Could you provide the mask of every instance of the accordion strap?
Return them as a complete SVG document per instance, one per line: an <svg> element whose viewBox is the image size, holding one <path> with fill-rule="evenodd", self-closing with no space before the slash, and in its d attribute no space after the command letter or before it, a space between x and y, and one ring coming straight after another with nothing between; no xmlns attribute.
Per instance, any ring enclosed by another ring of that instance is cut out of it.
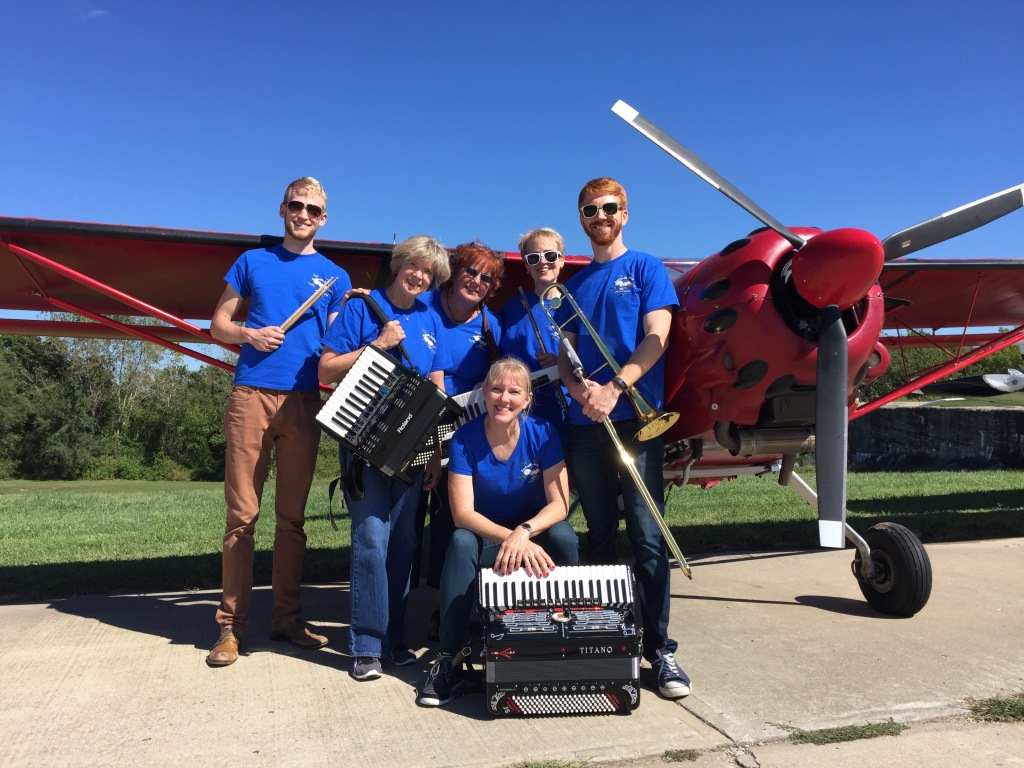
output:
<svg viewBox="0 0 1024 768"><path fill-rule="evenodd" d="M350 298L359 298L366 302L372 313L376 316L382 327L392 320L387 314L386 314L375 300L370 294L357 293ZM399 341L397 345L398 352L408 361L410 368L414 368L412 360L405 347L403 342Z"/></svg>

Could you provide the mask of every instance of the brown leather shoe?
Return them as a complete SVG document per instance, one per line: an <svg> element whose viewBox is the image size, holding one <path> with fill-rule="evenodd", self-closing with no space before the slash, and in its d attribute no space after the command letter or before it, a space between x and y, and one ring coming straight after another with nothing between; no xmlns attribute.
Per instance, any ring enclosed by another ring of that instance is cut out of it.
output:
<svg viewBox="0 0 1024 768"><path fill-rule="evenodd" d="M271 631L270 637L272 641L289 642L301 648L313 649L321 648L327 645L328 641L325 636L315 634L304 624L300 623L290 628L277 629Z"/></svg>
<svg viewBox="0 0 1024 768"><path fill-rule="evenodd" d="M221 632L218 640L211 650L206 659L207 664L212 667L220 667L227 666L235 662L238 657L239 641L232 627L228 626L221 627Z"/></svg>

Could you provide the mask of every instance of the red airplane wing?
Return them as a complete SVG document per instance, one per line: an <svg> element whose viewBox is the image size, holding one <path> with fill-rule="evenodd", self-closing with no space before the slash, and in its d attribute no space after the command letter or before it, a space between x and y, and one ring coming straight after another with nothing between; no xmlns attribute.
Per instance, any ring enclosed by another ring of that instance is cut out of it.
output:
<svg viewBox="0 0 1024 768"><path fill-rule="evenodd" d="M1024 325L1024 260L950 260L906 258L886 262L879 282L886 300L885 329L917 329L921 330L1014 327Z"/></svg>
<svg viewBox="0 0 1024 768"><path fill-rule="evenodd" d="M223 277L239 254L246 250L280 242L282 237L0 217L0 309L41 312L67 309L66 304L104 315L158 315L139 305L154 307L176 318L208 320L223 289ZM390 271L391 245L316 240L318 250L347 270L355 286L370 288L384 284ZM527 281L525 267L518 253L507 254L505 283L490 303L496 310ZM47 333L47 321L22 322L7 320L0 323L0 330L18 332L31 326L31 333ZM567 257L565 277L589 261L581 257ZM51 325L56 332L68 331L66 325ZM182 336L178 332L161 333L165 336ZM121 294L134 301L127 304Z"/></svg>

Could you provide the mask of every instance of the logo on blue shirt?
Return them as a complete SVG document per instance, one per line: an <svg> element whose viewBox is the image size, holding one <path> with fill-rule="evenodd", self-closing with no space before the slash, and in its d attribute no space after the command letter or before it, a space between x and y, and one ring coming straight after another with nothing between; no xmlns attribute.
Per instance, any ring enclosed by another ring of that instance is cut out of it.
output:
<svg viewBox="0 0 1024 768"><path fill-rule="evenodd" d="M628 275L622 275L616 278L613 283L613 289L616 294L620 296L633 293L635 289L635 285L632 276L627 274Z"/></svg>
<svg viewBox="0 0 1024 768"><path fill-rule="evenodd" d="M541 473L541 468L536 462L529 462L522 465L521 470L523 477L530 481L534 481L540 477Z"/></svg>

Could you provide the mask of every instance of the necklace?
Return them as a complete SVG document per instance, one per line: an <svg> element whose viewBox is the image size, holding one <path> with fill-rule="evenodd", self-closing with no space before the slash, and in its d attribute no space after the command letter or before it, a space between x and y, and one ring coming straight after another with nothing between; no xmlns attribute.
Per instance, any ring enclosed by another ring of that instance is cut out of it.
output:
<svg viewBox="0 0 1024 768"><path fill-rule="evenodd" d="M451 306L450 297L451 290L450 288L442 294L442 296L445 307L452 320L457 324L463 324L469 321L476 313L477 310L475 306L464 319L459 319Z"/></svg>

